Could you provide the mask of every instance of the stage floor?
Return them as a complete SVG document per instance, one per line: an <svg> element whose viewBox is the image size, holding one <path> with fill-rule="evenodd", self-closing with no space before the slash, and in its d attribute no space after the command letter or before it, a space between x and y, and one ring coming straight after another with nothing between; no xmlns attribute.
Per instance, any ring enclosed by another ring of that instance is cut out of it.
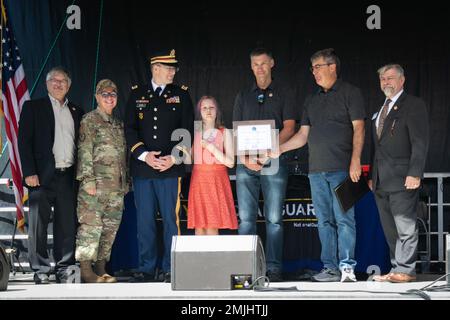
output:
<svg viewBox="0 0 450 320"><path fill-rule="evenodd" d="M407 294L408 290L415 290L423 288L439 277L439 275L418 275L418 281L404 284L382 283L360 281L353 283L327 283L303 282L283 282L271 283L269 287L283 291L265 291L241 290L217 291L184 291L172 290L170 284L164 283L136 283L120 282L113 284L57 284L53 281L46 285L35 285L32 279L32 273L11 275L7 291L0 292L0 300L21 299L89 299L130 299L134 300L145 299L172 300L259 300L332 299L342 299L346 300L357 299L367 300L372 299L392 300L405 299L424 299L416 294ZM444 292L425 292L432 300L439 299L450 299L450 291ZM444 285L446 281L439 281L433 286ZM285 291L290 288L298 291Z"/></svg>

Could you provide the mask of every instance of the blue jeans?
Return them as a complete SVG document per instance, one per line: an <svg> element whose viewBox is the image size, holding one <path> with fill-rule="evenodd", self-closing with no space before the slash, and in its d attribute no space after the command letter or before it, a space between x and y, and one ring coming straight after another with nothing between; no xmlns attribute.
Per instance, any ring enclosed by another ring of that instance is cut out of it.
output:
<svg viewBox="0 0 450 320"><path fill-rule="evenodd" d="M338 171L336 172L322 172L309 174L312 198L316 216L318 220L318 230L321 243L321 259L325 268L337 270L346 267L354 268L356 264L354 257L356 234L354 211L353 207L344 213L341 208L334 192L334 188L340 184L348 175L348 171Z"/></svg>
<svg viewBox="0 0 450 320"><path fill-rule="evenodd" d="M257 214L259 210L259 200L260 188L261 186L264 198L264 214L266 221L266 240L265 249L267 270L281 272L282 266L283 240L283 226L282 215L288 176L286 165L281 160L278 172L272 175L263 175L259 172L252 171L242 165L238 165L236 171L236 183L240 221L238 233L241 235L256 235L256 226Z"/></svg>
<svg viewBox="0 0 450 320"><path fill-rule="evenodd" d="M135 177L133 183L137 217L137 225L139 256L139 271L151 274L155 273L158 260L157 243L157 232L156 215L159 209L162 218L163 226L163 233L164 251L162 255L162 268L163 272L169 272L171 269L170 257L171 253L172 236L178 235L177 217L178 213L176 211L178 196L178 178L150 179Z"/></svg>

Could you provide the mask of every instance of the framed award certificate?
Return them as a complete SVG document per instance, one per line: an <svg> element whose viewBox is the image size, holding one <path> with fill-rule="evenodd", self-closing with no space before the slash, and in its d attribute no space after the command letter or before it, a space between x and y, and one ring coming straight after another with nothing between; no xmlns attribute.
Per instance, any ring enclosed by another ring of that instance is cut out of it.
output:
<svg viewBox="0 0 450 320"><path fill-rule="evenodd" d="M233 121L233 129L235 140L236 155L240 155L257 154L276 149L278 146L278 130L275 130L275 120L256 120L254 121Z"/></svg>

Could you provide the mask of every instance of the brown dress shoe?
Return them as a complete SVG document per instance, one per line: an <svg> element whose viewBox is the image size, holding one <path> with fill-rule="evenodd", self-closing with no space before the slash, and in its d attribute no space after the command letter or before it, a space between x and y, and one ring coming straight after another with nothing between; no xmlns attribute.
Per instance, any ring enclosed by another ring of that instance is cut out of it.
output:
<svg viewBox="0 0 450 320"><path fill-rule="evenodd" d="M409 275L404 273L394 273L393 275L389 277L389 281L395 283L402 283L411 282L416 280L416 276Z"/></svg>
<svg viewBox="0 0 450 320"><path fill-rule="evenodd" d="M390 273L383 275L377 275L373 276L372 280L378 282L388 282L390 281L390 277L395 273L390 272L392 273Z"/></svg>
<svg viewBox="0 0 450 320"><path fill-rule="evenodd" d="M115 283L117 282L117 278L106 273L101 276L107 284L108 283Z"/></svg>

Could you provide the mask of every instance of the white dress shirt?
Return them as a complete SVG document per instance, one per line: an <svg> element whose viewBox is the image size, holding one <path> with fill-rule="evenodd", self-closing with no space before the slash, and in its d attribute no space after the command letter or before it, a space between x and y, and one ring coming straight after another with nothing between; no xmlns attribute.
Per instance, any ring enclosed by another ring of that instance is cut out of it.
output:
<svg viewBox="0 0 450 320"><path fill-rule="evenodd" d="M52 149L55 159L55 164L56 168L64 168L72 166L74 163L75 141L75 137L74 122L68 106L68 100L66 99L62 106L59 101L49 95L53 110L55 121L55 133L53 149Z"/></svg>

